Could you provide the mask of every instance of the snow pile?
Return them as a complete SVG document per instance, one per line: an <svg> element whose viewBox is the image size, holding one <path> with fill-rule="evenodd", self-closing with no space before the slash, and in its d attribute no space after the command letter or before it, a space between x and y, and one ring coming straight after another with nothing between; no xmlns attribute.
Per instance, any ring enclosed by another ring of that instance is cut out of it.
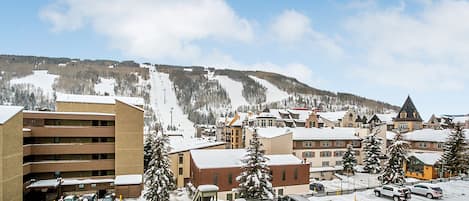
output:
<svg viewBox="0 0 469 201"><path fill-rule="evenodd" d="M97 84L95 84L94 88L95 92L99 94L103 94L107 93L112 96L114 96L115 95L114 88L116 84L116 82L114 78L99 78L100 82Z"/></svg>
<svg viewBox="0 0 469 201"><path fill-rule="evenodd" d="M33 85L38 88L42 89L42 91L50 97L52 97L54 92L53 85L55 81L55 79L59 77L58 75L49 74L47 70L37 70L32 72L34 73L25 77L19 78L17 78L10 80L10 85L30 84Z"/></svg>
<svg viewBox="0 0 469 201"><path fill-rule="evenodd" d="M177 127L179 133L183 134L185 138L190 138L194 136L195 132L194 123L189 120L187 116L183 112L183 110L179 107L177 98L174 90L173 85L169 78L169 74L161 73L155 70L150 73L151 84L150 101L152 106L159 121L165 129L171 124L171 110L172 112L172 125Z"/></svg>
<svg viewBox="0 0 469 201"><path fill-rule="evenodd" d="M228 94L229 98L230 98L231 102L232 109L236 110L239 106L248 105L250 105L249 104L244 97L242 93L243 87L242 83L240 82L235 81L231 79L227 76L216 76L215 79L218 80L219 84L223 87Z"/></svg>
<svg viewBox="0 0 469 201"><path fill-rule="evenodd" d="M284 99L289 97L288 93L278 88L274 85L269 82L269 81L253 76L248 76L263 86L267 88L266 95L266 101L267 103L280 101Z"/></svg>

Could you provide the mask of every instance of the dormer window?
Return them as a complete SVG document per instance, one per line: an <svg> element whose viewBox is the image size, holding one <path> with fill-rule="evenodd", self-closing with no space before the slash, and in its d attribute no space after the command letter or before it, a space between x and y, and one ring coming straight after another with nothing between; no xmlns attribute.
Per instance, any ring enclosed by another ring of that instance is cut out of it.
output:
<svg viewBox="0 0 469 201"><path fill-rule="evenodd" d="M400 118L406 118L407 117L407 113L405 112L401 112L400 114Z"/></svg>

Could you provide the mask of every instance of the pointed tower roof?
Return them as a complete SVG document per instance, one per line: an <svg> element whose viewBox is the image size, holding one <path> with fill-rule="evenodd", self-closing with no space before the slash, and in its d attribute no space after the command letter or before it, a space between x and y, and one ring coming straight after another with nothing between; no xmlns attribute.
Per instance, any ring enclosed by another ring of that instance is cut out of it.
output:
<svg viewBox="0 0 469 201"><path fill-rule="evenodd" d="M395 119L395 121L418 121L422 122L423 121L412 100L409 95L400 110Z"/></svg>

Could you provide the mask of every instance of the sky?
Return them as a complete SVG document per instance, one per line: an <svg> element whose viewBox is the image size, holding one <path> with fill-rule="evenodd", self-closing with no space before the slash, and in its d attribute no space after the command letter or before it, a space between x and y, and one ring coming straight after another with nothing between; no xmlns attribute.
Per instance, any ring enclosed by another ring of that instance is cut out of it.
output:
<svg viewBox="0 0 469 201"><path fill-rule="evenodd" d="M425 120L432 114L469 114L469 1L440 1L420 0L398 1L345 1L335 0L315 1L301 0L295 1L203 0L173 0L169 1L153 0L38 0L34 1L18 0L3 1L0 10L0 54L10 54L91 59L131 60L161 64L209 66L219 68L272 71L294 77L310 86L337 92L347 92L401 106L409 94Z"/></svg>

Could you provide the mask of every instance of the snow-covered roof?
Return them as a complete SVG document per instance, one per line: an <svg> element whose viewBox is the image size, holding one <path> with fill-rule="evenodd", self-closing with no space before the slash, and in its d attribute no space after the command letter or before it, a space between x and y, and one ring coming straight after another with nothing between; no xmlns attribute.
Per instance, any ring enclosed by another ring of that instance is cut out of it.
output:
<svg viewBox="0 0 469 201"><path fill-rule="evenodd" d="M419 152L417 153L410 153L409 156L413 156L424 163L425 164L429 165L433 165L437 163L441 158L441 153L435 152L423 153Z"/></svg>
<svg viewBox="0 0 469 201"><path fill-rule="evenodd" d="M141 174L132 174L130 175L120 175L116 176L114 184L117 185L135 185L140 184L143 182Z"/></svg>
<svg viewBox="0 0 469 201"><path fill-rule="evenodd" d="M199 185L197 189L201 192L217 192L219 190L218 186L214 185Z"/></svg>
<svg viewBox="0 0 469 201"><path fill-rule="evenodd" d="M263 112L261 113L256 117L259 118L276 118L276 116L272 113L267 112Z"/></svg>
<svg viewBox="0 0 469 201"><path fill-rule="evenodd" d="M286 127L278 127L280 128L274 127L266 127L264 128L257 128L257 133L259 137L266 138L272 138L288 134L292 133L292 128ZM248 128L252 131L254 129L252 128Z"/></svg>
<svg viewBox="0 0 469 201"><path fill-rule="evenodd" d="M170 143L170 149L171 147L170 154L174 153L186 151L194 149L198 149L215 146L222 145L226 143L224 142L216 142L201 138L186 138L179 136L171 136L169 137Z"/></svg>
<svg viewBox="0 0 469 201"><path fill-rule="evenodd" d="M23 107L15 106L6 106L0 105L0 125L5 123L14 116L18 113L22 111Z"/></svg>
<svg viewBox="0 0 469 201"><path fill-rule="evenodd" d="M144 105L144 101L143 98L139 97L132 97L110 96L106 96L86 95L66 94L60 93L56 93L57 97L56 102L68 102L83 103L87 103L108 104L115 104L116 99L123 102L133 105Z"/></svg>
<svg viewBox="0 0 469 201"><path fill-rule="evenodd" d="M462 116L454 117L452 120L453 123L461 123L463 124L467 121L469 121L469 115L465 115L467 116Z"/></svg>
<svg viewBox="0 0 469 201"><path fill-rule="evenodd" d="M311 110L299 110L291 109L287 111L293 114L298 114L299 116L298 120L299 119L302 120L306 120L312 112Z"/></svg>
<svg viewBox="0 0 469 201"><path fill-rule="evenodd" d="M317 172L323 172L338 171L343 170L343 166L329 166L325 167L310 167L310 173Z"/></svg>
<svg viewBox="0 0 469 201"><path fill-rule="evenodd" d="M321 117L326 119L330 121L338 121L338 120L343 118L347 111L339 111L335 112L318 112L317 114Z"/></svg>
<svg viewBox="0 0 469 201"><path fill-rule="evenodd" d="M357 132L355 128L341 128L343 127L330 128L324 127L326 128L308 128L298 127L292 129L293 133L293 140L360 140L360 138L354 134L358 133Z"/></svg>
<svg viewBox="0 0 469 201"><path fill-rule="evenodd" d="M449 129L440 130L430 129L420 129L422 130L417 130L402 134L404 140L411 141L417 141L436 142L445 142L452 131Z"/></svg>
<svg viewBox="0 0 469 201"><path fill-rule="evenodd" d="M37 114L53 114L76 115L87 115L104 116L115 116L115 114L110 113L106 113L88 112L62 112L44 111L39 111L25 110L24 113Z"/></svg>
<svg viewBox="0 0 469 201"><path fill-rule="evenodd" d="M393 132L389 131L386 131L386 139L389 140L393 140L397 134Z"/></svg>
<svg viewBox="0 0 469 201"><path fill-rule="evenodd" d="M218 150L192 150L190 151L192 159L197 167L205 169L210 168L221 168L240 167L243 165L241 160L245 157L246 149L220 149ZM291 154L283 154L279 155L266 155L266 157L270 159L267 163L267 165L287 165L300 164L303 162Z"/></svg>
<svg viewBox="0 0 469 201"><path fill-rule="evenodd" d="M106 183L110 183L114 182L114 179L76 179L64 178L61 185L67 186L68 185L88 184ZM45 180L39 180L34 182L30 184L27 188L33 188L52 187L56 187L59 185L59 181L56 180L58 179L49 179Z"/></svg>
<svg viewBox="0 0 469 201"><path fill-rule="evenodd" d="M384 122L388 124L392 124L393 122L393 118L397 116L397 113L389 113L385 114L376 114L376 116L382 121L380 122Z"/></svg>

